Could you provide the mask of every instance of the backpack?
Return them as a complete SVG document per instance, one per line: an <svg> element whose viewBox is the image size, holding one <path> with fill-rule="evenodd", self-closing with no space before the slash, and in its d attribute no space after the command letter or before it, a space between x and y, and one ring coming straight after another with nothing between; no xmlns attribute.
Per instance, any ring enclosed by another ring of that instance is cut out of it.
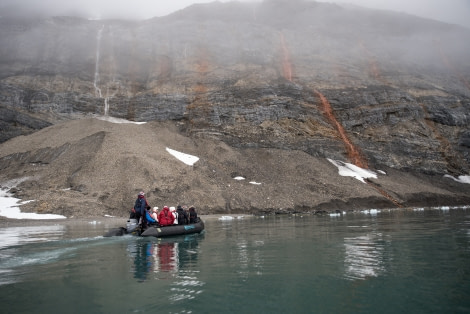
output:
<svg viewBox="0 0 470 314"><path fill-rule="evenodd" d="M142 205L142 200L144 199L138 198L135 203L134 208L134 210L140 214L141 207Z"/></svg>

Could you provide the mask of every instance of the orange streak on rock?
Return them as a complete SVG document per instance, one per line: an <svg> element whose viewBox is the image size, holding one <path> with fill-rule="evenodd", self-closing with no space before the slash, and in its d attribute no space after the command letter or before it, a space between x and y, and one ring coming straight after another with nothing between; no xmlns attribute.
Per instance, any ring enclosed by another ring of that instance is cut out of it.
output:
<svg viewBox="0 0 470 314"><path fill-rule="evenodd" d="M403 204L402 206L401 203L395 199L389 194L384 190L368 179L366 179L365 182L370 186L377 190L380 194L389 200L398 207L401 208L403 208Z"/></svg>
<svg viewBox="0 0 470 314"><path fill-rule="evenodd" d="M330 104L324 95L314 89L314 92L320 99L322 106L322 110L327 119L337 131L346 148L348 156L352 163L359 167L367 169L368 167L367 163L362 156L357 148L353 144L349 139L343 127L336 118L334 114ZM293 80L292 75L292 65L290 60L289 51L286 44L285 39L282 33L280 33L281 40L282 58L282 63L283 77L291 82Z"/></svg>
<svg viewBox="0 0 470 314"><path fill-rule="evenodd" d="M283 77L289 81L292 81L292 75L293 71L292 70L292 65L290 59L290 54L288 49L286 45L284 36L281 32L280 34L281 40L282 61L282 71Z"/></svg>
<svg viewBox="0 0 470 314"><path fill-rule="evenodd" d="M441 147L440 151L441 155L447 163L447 168L450 172L454 174L458 174L462 172L462 168L464 171L468 171L469 167L465 162L461 162L466 159L457 151L452 151L452 146L448 139L440 133L440 131L436 128L436 124L431 120L429 113L426 107L423 103L420 103L424 113L424 121L434 136L436 140L440 142Z"/></svg>
<svg viewBox="0 0 470 314"><path fill-rule="evenodd" d="M383 78L381 76L377 63L375 59L371 59L369 63L371 72L374 78L377 80L381 81Z"/></svg>
<svg viewBox="0 0 470 314"><path fill-rule="evenodd" d="M205 81L209 68L210 65L208 60L207 59L207 53L204 48L200 53L199 59L196 64L195 67L201 81L203 81L195 85L194 90L195 92L200 94L205 93L209 90L208 89L207 86L203 83L202 82Z"/></svg>
<svg viewBox="0 0 470 314"><path fill-rule="evenodd" d="M325 96L319 92L315 90L314 93L320 98L322 110L327 119L330 123L337 131L340 137L346 148L348 156L352 163L357 166L366 169L368 168L368 164L364 159L358 149L349 139L343 127L336 118L329 102Z"/></svg>
<svg viewBox="0 0 470 314"><path fill-rule="evenodd" d="M372 55L368 49L366 47L362 41L361 40L359 44L367 57L368 55L369 71L371 76L378 81L379 81L386 85L390 85L390 83L385 79L382 76L376 60Z"/></svg>
<svg viewBox="0 0 470 314"><path fill-rule="evenodd" d="M207 99L207 93L209 90L207 83L207 78L209 71L210 73L211 66L209 54L206 47L201 44L198 50L194 60L193 68L197 74L196 78L195 83L192 87L192 91L194 92L194 97L191 102L186 109L193 111L192 119L203 119L201 114L198 117L198 110L206 110L210 105Z"/></svg>

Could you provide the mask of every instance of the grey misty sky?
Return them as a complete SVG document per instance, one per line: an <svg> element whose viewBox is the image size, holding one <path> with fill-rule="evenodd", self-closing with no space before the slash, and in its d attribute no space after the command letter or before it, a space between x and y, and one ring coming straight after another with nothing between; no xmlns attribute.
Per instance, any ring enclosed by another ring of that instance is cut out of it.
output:
<svg viewBox="0 0 470 314"><path fill-rule="evenodd" d="M157 16L163 16L184 8L195 3L206 3L213 2L213 0L0 0L0 15L6 6L13 5L29 12L37 12L48 15L69 15L78 14L97 19L104 18L116 18L145 19ZM470 0L318 0L318 2L348 3L370 8L377 9L391 10L401 12L451 23L463 25L470 28ZM242 2L256 1L260 3L260 0L238 0ZM233 0L222 0L219 2L229 2Z"/></svg>

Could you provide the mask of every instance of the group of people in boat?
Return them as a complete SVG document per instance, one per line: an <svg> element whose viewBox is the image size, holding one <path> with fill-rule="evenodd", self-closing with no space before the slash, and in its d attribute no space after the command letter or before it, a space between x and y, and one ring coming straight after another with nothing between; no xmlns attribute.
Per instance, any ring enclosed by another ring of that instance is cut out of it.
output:
<svg viewBox="0 0 470 314"><path fill-rule="evenodd" d="M178 224L180 225L196 223L197 221L197 213L194 206L190 206L190 207L178 205L177 207L171 206L172 207L164 206L162 210L158 213L158 207L151 208L145 197L145 194L142 190L138 195L133 208L132 208L130 216L131 219L137 219L142 227L145 228L149 225L168 226Z"/></svg>

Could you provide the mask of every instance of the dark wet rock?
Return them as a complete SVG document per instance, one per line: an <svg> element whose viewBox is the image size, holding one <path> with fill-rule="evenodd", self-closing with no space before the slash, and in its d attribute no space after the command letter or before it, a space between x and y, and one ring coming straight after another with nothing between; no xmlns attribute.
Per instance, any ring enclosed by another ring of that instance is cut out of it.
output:
<svg viewBox="0 0 470 314"><path fill-rule="evenodd" d="M459 141L459 145L462 146L467 147L465 148L470 148L470 131L463 131Z"/></svg>
<svg viewBox="0 0 470 314"><path fill-rule="evenodd" d="M0 105L0 143L1 143L11 138L21 135L29 134L36 131L46 127L52 125L52 123L34 117L30 114L26 113L21 110L16 110L13 108L5 108Z"/></svg>

